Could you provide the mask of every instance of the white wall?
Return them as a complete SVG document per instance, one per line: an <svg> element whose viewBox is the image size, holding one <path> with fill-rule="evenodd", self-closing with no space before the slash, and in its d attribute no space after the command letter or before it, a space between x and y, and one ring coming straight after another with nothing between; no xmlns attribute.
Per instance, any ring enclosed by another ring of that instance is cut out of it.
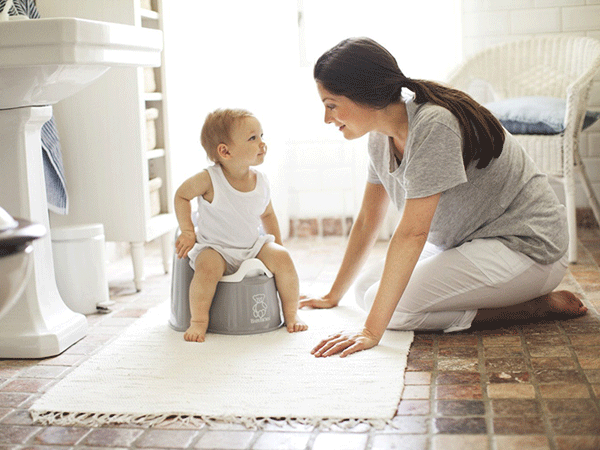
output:
<svg viewBox="0 0 600 450"><path fill-rule="evenodd" d="M564 34L584 36L600 39L600 0L462 0L462 20L463 26L462 37L464 57L488 46L502 42L519 39L527 36ZM600 198L600 123L596 124L581 135L580 152L597 196ZM592 89L589 106L591 110L600 111L600 73L596 78ZM583 189L578 183L577 190L577 207L590 207ZM557 183L555 189L559 198L564 199L562 187Z"/></svg>
<svg viewBox="0 0 600 450"><path fill-rule="evenodd" d="M306 10L305 25L308 30L306 64L300 68L297 7L299 0L216 0L212 1L180 0L165 3L164 21L169 119L174 187L208 164L199 142L199 134L206 113L218 107L242 107L253 111L262 123L269 150L265 164L261 168L269 176L273 189L273 201L284 236L297 201L288 199L295 179L305 187L321 186L322 195L314 191L308 194L319 201L302 201L302 205L314 205L314 211L300 211L304 215L315 218L328 208L337 214L338 196L330 188L339 174L351 171L356 188L346 203L352 211L357 209L363 192L366 169L366 144L364 140L345 141L336 129L323 123L324 109L318 97L312 76L313 61L324 51L348 36L371 36L394 53L406 76L442 79L460 59L459 0L432 0L428 3L351 0L343 2L328 0L301 0ZM303 160L307 141L338 141L343 147L334 152L351 153L351 157L336 157L326 146L314 148L312 153L331 169L330 175L314 169L315 157ZM440 29L446 30L442 41L437 37ZM428 15L427 24L418 18Z"/></svg>

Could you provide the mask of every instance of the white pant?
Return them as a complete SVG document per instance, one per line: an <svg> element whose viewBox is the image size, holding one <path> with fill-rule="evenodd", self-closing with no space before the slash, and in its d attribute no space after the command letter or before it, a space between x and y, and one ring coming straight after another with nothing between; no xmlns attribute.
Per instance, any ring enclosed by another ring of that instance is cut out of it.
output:
<svg viewBox="0 0 600 450"><path fill-rule="evenodd" d="M566 273L567 263L566 255L557 262L547 265L537 263L525 255L510 249L497 239L477 239L455 248L444 251L427 242L387 329L400 330L442 330L449 332L469 329L479 308L498 308L522 303L548 293L557 287ZM356 282L356 301L362 309L369 311L374 301L386 261L382 260L366 270Z"/></svg>

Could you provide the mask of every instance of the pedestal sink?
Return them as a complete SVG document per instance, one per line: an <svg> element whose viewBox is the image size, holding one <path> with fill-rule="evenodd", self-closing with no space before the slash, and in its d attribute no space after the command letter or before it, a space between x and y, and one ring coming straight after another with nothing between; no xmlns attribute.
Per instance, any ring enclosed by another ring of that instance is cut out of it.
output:
<svg viewBox="0 0 600 450"><path fill-rule="evenodd" d="M10 215L42 224L49 230L49 223L40 139L41 126L52 116L52 105L84 88L113 66L159 66L162 46L162 33L158 30L73 18L43 19L0 22L0 132L0 204ZM33 270L22 295L0 321L0 358L42 358L57 355L85 336L87 329L86 317L72 311L63 303L56 285L50 233L33 243Z"/></svg>

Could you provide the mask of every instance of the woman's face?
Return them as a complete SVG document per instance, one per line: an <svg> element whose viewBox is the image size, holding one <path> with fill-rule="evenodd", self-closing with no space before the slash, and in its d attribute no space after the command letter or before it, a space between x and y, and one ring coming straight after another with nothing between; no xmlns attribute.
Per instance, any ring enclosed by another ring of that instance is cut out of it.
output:
<svg viewBox="0 0 600 450"><path fill-rule="evenodd" d="M326 90L318 81L317 88L322 101L325 107L325 115L324 120L327 124L331 123L335 124L347 140L355 139L363 136L374 129L374 109L358 104L344 96L335 95Z"/></svg>

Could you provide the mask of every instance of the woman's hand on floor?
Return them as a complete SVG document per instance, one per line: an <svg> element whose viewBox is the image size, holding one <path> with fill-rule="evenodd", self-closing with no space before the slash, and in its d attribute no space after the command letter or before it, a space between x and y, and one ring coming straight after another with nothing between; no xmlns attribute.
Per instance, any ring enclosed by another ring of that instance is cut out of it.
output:
<svg viewBox="0 0 600 450"><path fill-rule="evenodd" d="M343 332L332 335L320 342L310 353L318 357L328 357L340 353L340 357L344 357L356 352L368 349L378 345L380 339L374 335L365 328L359 332Z"/></svg>
<svg viewBox="0 0 600 450"><path fill-rule="evenodd" d="M339 300L335 299L335 300L326 295L322 297L313 297L304 295L300 295L299 308L305 307L309 307L317 309L325 309L332 308L338 305Z"/></svg>

